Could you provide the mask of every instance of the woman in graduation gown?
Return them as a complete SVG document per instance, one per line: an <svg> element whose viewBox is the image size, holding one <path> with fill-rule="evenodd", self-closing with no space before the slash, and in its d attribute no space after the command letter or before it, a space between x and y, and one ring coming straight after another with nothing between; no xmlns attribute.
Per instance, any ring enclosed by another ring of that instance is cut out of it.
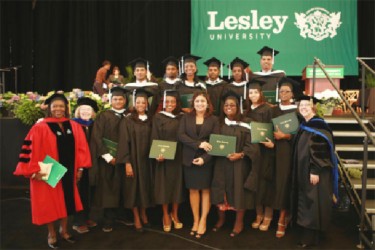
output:
<svg viewBox="0 0 375 250"><path fill-rule="evenodd" d="M68 220L67 216L75 213L83 209L80 197L76 183L80 178L79 169L91 167L91 158L89 148L82 129L79 124L69 119L68 101L63 94L55 93L44 102L48 105L47 117L32 127L25 139L22 148L19 158L19 162L14 173L16 175L22 175L30 179L30 190L32 217L32 222L37 225L42 225L47 224L48 230L48 245L52 248L57 248L58 244L54 224L55 220L61 219L59 231L61 238L73 244L76 240L68 233L67 226ZM42 179L45 174L41 170L44 160L47 155L53 158L67 168L67 171L54 189Z"/></svg>
<svg viewBox="0 0 375 250"><path fill-rule="evenodd" d="M163 230L167 232L171 231L171 222L173 222L175 229L181 229L184 225L179 221L178 212L179 204L184 201L184 191L182 163L182 147L181 143L177 141L177 134L180 121L182 117L181 109L181 105L178 92L174 90L166 91L163 97L163 110L154 116L152 127L152 140L164 140L177 142L177 145L175 157L173 160L165 160L161 154L154 162L154 190L155 204L162 204L163 214ZM169 204L173 206L170 214L169 212Z"/></svg>
<svg viewBox="0 0 375 250"><path fill-rule="evenodd" d="M206 92L206 87L205 83L201 81L197 75L197 70L196 61L202 58L194 55L187 54L187 55L182 56L182 63L184 71L181 75L180 77L181 81L181 83L178 88L178 92L179 92L181 98L184 99L184 96L187 95L193 94L196 92L202 92L202 91ZM190 112L192 110L188 107L184 107L184 103L183 105L182 111L186 113Z"/></svg>
<svg viewBox="0 0 375 250"><path fill-rule="evenodd" d="M275 187L274 165L275 163L274 144L268 137L265 142L260 142L261 164L258 175L258 185L256 193L256 219L252 224L252 228L261 230L262 231L267 231L272 220L273 214L272 206L274 197ZM272 115L272 109L265 101L265 99L261 89L262 82L255 80L253 80L248 83L249 103L246 117L252 118L252 121L264 123L271 123Z"/></svg>
<svg viewBox="0 0 375 250"><path fill-rule="evenodd" d="M199 239L206 231L206 222L208 213L210 209L210 190L212 179L214 161L212 156L207 153L212 149L212 145L208 143L210 134L217 134L219 130L218 118L212 114L213 108L206 92L196 92L193 97L192 103L193 107L191 112L184 115L181 120L178 135L179 140L183 145L183 163L185 186L189 189L190 203L193 215L194 223L190 234ZM200 211L200 203L201 205L201 214Z"/></svg>
<svg viewBox="0 0 375 250"><path fill-rule="evenodd" d="M236 221L230 236L234 237L240 233L243 229L243 218L246 209L255 209L255 199L254 195L257 187L256 182L260 159L259 144L251 144L250 125L250 119L242 117L242 98L232 91L228 91L223 97L223 113L220 118L220 134L228 136L234 136L236 139L236 151L230 154L226 157L216 157L213 179L211 189L212 193L211 198L213 204L217 205L219 219L212 231L218 231L223 225L225 221L225 211L230 210L236 211Z"/></svg>
<svg viewBox="0 0 375 250"><path fill-rule="evenodd" d="M93 194L93 190L90 186L89 179L89 173L88 169L82 169L78 173L82 176L77 184L81 198L83 206L83 210L75 214L73 218L73 229L80 233L85 233L89 231L89 227L94 227L98 224L89 218L89 213L90 215L91 198ZM96 102L90 98L86 97L82 97L77 100L77 107L74 114L75 118L71 119L80 124L86 136L87 141L90 142L93 125L94 120L98 111L98 106Z"/></svg>
<svg viewBox="0 0 375 250"><path fill-rule="evenodd" d="M116 163L117 155L116 150L111 150L111 145L107 145L104 140L105 139L111 141L113 145L117 145L119 138L124 138L125 134L120 128L121 121L125 119L127 111L125 108L126 102L126 91L120 87L114 87L111 91L111 109L104 111L98 115L94 123L90 144L91 151L93 159L93 168L92 168L89 176L91 185L95 186L94 205L103 209L103 223L102 230L105 232L111 232L113 229L113 225L119 214L119 207L122 207L122 201L121 192L123 184L124 174L124 170L122 166Z"/></svg>
<svg viewBox="0 0 375 250"><path fill-rule="evenodd" d="M151 170L151 162L149 158L151 127L151 121L148 114L149 106L147 99L153 94L141 88L133 90L133 100L134 106L133 110L121 125L122 128L125 132L125 136L119 138L118 153L118 163L125 167L125 171L126 177L123 191L124 199L124 206L133 210L135 228L137 232L143 232L143 227L149 227L150 225L146 212L146 208L153 206L153 195L152 188L153 180Z"/></svg>
<svg viewBox="0 0 375 250"><path fill-rule="evenodd" d="M287 214L289 209L290 201L291 175L292 163L291 165L293 135L283 133L279 128L275 128L274 134L275 142L275 191L274 202L272 206L274 210L280 210L277 232L275 237L280 238L284 236L287 225L290 219L290 215ZM299 97L302 93L299 87L299 83L289 78L283 77L279 83L279 94L280 104L272 108L274 118L290 113L297 113L297 106L291 102L294 99Z"/></svg>
<svg viewBox="0 0 375 250"><path fill-rule="evenodd" d="M291 206L293 218L303 229L299 244L299 247L306 248L319 243L319 235L327 230L330 223L334 194L337 198L338 193L337 182L338 178L337 161L335 154L332 131L326 122L321 118L316 116L316 107L314 106L319 100L308 96L302 96L299 100L298 110L304 119L300 126L295 138L293 148L293 167L292 190L292 204Z"/></svg>
<svg viewBox="0 0 375 250"><path fill-rule="evenodd" d="M229 73L228 77L229 79L228 83L223 91L223 96L226 92L227 91L231 90L233 91L238 95L243 97L243 101L247 99L247 84L248 80L247 79L245 70L249 65L248 63L241 59L237 57L236 58L232 60L230 64L227 66L231 69L228 71L232 73L232 77L231 78ZM244 103L244 107L246 110L247 106L247 103Z"/></svg>

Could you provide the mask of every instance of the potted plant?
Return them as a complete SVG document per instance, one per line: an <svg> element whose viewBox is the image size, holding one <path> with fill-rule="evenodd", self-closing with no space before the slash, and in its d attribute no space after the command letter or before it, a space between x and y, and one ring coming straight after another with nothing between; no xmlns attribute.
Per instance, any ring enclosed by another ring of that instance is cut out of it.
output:
<svg viewBox="0 0 375 250"><path fill-rule="evenodd" d="M318 108L324 116L330 116L333 114L334 108L336 111L335 115L339 114L343 114L342 113L341 99L336 97L330 97L328 98L323 98L321 99L321 103L319 103Z"/></svg>

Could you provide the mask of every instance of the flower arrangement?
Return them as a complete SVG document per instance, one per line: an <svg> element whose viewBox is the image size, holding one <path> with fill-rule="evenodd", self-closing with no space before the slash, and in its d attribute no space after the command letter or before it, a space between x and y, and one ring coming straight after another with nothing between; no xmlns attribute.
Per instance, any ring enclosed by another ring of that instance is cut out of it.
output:
<svg viewBox="0 0 375 250"><path fill-rule="evenodd" d="M32 125L39 119L46 116L47 105L44 105L44 101L56 91L52 91L48 92L46 96L41 96L35 92L28 92L25 94L16 94L11 92L7 92L3 94L0 94L0 106L1 110L0 117L15 117L21 120L21 122L27 125ZM74 89L70 92L57 91L65 95L69 102L69 106L71 117L74 117L74 112L77 106L77 102L78 98L83 97L88 97L94 100L98 103L99 111L98 113L110 108L109 100L107 95L104 95L101 97L91 91L83 91L79 89Z"/></svg>
<svg viewBox="0 0 375 250"><path fill-rule="evenodd" d="M321 98L321 103L318 103L317 105L318 113L322 116L327 115L332 115L333 110L336 109L342 109L342 103L340 98L335 97L323 98L325 97Z"/></svg>

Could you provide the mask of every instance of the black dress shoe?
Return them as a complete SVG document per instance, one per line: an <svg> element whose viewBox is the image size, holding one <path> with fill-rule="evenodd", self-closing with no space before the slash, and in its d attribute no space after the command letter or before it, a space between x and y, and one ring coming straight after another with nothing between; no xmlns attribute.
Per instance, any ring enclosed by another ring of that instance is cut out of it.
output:
<svg viewBox="0 0 375 250"><path fill-rule="evenodd" d="M124 218L117 218L115 221L118 223L128 226L132 226L134 225L134 221Z"/></svg>
<svg viewBox="0 0 375 250"><path fill-rule="evenodd" d="M242 231L239 232L233 231L230 233L230 237L235 237L239 235Z"/></svg>
<svg viewBox="0 0 375 250"><path fill-rule="evenodd" d="M220 227L214 226L212 229L213 232L218 232L222 227L221 225Z"/></svg>

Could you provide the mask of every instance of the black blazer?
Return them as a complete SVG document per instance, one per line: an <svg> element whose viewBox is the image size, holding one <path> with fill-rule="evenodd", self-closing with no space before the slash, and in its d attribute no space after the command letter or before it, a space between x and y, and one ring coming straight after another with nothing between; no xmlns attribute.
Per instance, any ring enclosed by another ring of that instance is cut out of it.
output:
<svg viewBox="0 0 375 250"><path fill-rule="evenodd" d="M181 120L178 133L178 137L179 141L183 144L183 165L187 166L191 165L195 155L199 148L200 143L204 141L209 141L210 134L219 134L219 121L217 117L213 115L205 118L198 136L196 126L196 116L190 113L183 116ZM212 157L212 156L204 152L205 153L199 157L203 158L205 164L209 163Z"/></svg>

